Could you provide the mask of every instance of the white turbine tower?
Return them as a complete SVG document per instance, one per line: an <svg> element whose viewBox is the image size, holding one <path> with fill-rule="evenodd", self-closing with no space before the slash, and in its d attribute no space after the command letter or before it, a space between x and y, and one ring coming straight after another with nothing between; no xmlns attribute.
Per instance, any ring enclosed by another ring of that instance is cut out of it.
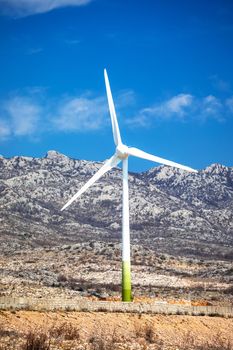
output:
<svg viewBox="0 0 233 350"><path fill-rule="evenodd" d="M176 167L191 172L197 172L197 171L189 167L152 155L133 147L129 147L123 144L121 138L117 119L109 82L106 70L104 70L104 75L107 95L112 125L113 136L116 148L115 154L109 159L105 161L103 165L87 183L65 204L61 210L65 209L99 179L103 175L122 161L123 179L123 189L122 222L122 301L132 301L131 290L131 279L130 256L130 241L129 218L129 206L128 183L128 157L133 156L170 166Z"/></svg>

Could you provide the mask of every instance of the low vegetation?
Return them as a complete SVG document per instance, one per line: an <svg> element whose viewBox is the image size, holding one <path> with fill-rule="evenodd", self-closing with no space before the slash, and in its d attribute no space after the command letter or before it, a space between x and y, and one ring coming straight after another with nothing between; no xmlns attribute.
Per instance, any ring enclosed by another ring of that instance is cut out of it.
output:
<svg viewBox="0 0 233 350"><path fill-rule="evenodd" d="M81 330L77 328L72 324L68 322L58 325L54 324L51 328L35 328L26 333L10 332L0 327L0 350L87 350L176 350L233 350L233 344L230 339L223 336L219 333L209 339L201 340L192 332L188 332L180 338L175 340L172 344L168 341L164 341L156 332L155 327L151 324L141 324L139 319L135 324L133 333L130 337L122 335L116 328L111 332L107 332L105 328L96 326L89 335L83 338L80 334Z"/></svg>

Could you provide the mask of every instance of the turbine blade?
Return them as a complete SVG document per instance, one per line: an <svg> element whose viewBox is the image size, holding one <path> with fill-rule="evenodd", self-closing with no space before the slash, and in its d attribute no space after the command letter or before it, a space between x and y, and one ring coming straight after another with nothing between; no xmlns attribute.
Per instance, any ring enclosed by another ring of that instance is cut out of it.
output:
<svg viewBox="0 0 233 350"><path fill-rule="evenodd" d="M68 207L71 204L92 185L103 175L108 171L117 165L121 160L115 155L114 155L103 164L103 165L94 175L70 200L62 207L61 211L62 211Z"/></svg>
<svg viewBox="0 0 233 350"><path fill-rule="evenodd" d="M133 147L131 148L129 147L128 151L129 155L135 156L144 159L149 160L154 162L159 163L170 166L175 167L180 169L185 170L189 172L193 172L197 173L197 170L191 168L180 164L175 162L164 159L150 154Z"/></svg>
<svg viewBox="0 0 233 350"><path fill-rule="evenodd" d="M106 89L108 102L111 119L113 135L114 141L116 146L117 146L122 143L120 133L117 119L115 109L113 100L110 87L109 81L106 69L104 69L104 74Z"/></svg>

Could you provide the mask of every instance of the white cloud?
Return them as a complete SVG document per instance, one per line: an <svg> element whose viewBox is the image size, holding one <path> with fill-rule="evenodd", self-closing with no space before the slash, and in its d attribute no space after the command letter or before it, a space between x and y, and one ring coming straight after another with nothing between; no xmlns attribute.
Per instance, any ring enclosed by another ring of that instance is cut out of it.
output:
<svg viewBox="0 0 233 350"><path fill-rule="evenodd" d="M78 6L85 5L91 2L93 0L2 0L0 4L0 10L4 13L8 15L19 17L23 17L36 14L48 12L57 8L69 6Z"/></svg>
<svg viewBox="0 0 233 350"><path fill-rule="evenodd" d="M52 99L46 98L44 89L40 87L26 89L25 95L19 96L15 96L4 101L0 101L0 140L4 140L8 138L25 136L35 139L41 134L47 132L85 132L92 131L103 128L110 123L109 111L106 96L93 97L90 92L80 96ZM127 106L132 105L134 99L134 95L132 91L125 91L118 94L116 98L117 111L121 111Z"/></svg>
<svg viewBox="0 0 233 350"><path fill-rule="evenodd" d="M0 141L15 137L29 137L35 139L43 133L59 132L76 133L94 131L105 127L110 121L107 99L105 95L94 97L90 93L72 97L51 99L46 98L45 90L40 87L35 87L23 91L24 95L15 96L4 101L0 101ZM174 120L183 121L194 120L200 122L204 122L208 119L214 119L219 122L223 121L233 114L233 96L225 100L221 100L212 95L198 98L190 94L178 94L166 100L146 108L141 109L133 118L127 119L124 116L124 122L133 127L150 127L152 123L159 121ZM136 100L134 92L130 90L126 90L116 95L115 101L116 105L116 111L121 125L121 115L125 116L129 111L126 107L135 108Z"/></svg>
<svg viewBox="0 0 233 350"><path fill-rule="evenodd" d="M1 135L5 136L5 138L11 135L20 136L30 136L36 132L37 130L41 109L39 105L30 99L25 97L13 97L7 101L3 104L1 113L3 117L0 122L1 131Z"/></svg>
<svg viewBox="0 0 233 350"><path fill-rule="evenodd" d="M192 104L193 100L193 96L189 94L180 94L173 97L166 101L148 108L141 110L145 113L150 114L156 116L160 118L170 118L174 116L180 118L186 115L188 111L188 106L189 108Z"/></svg>
<svg viewBox="0 0 233 350"><path fill-rule="evenodd" d="M109 111L108 109L107 98L104 96L95 97L95 98L85 95L79 97L75 97L64 100L57 109L56 116L53 120L54 125L56 129L64 131L81 132L85 132L91 130L95 130L99 129L103 127L110 122ZM118 94L115 99L117 112L119 112L126 107L134 104L135 100L134 92L130 90L126 90Z"/></svg>
<svg viewBox="0 0 233 350"><path fill-rule="evenodd" d="M139 114L132 118L127 118L125 122L127 122L125 123L131 127L149 127L150 125L151 120L149 120L148 115L142 114L144 113L139 112Z"/></svg>
<svg viewBox="0 0 233 350"><path fill-rule="evenodd" d="M223 106L221 101L219 99L212 95L209 95L205 97L200 101L200 109L199 113L201 117L202 120L204 120L208 118L214 118L220 121L222 121L224 118L225 111L223 110Z"/></svg>
<svg viewBox="0 0 233 350"><path fill-rule="evenodd" d="M133 90L126 90L122 91L117 95L115 100L116 106L116 108L122 108L130 106L135 104L136 100L135 94Z"/></svg>
<svg viewBox="0 0 233 350"><path fill-rule="evenodd" d="M146 108L140 110L139 112L134 118L127 120L127 124L134 126L146 126L150 123L153 118L161 119L180 118L184 118L187 114L193 103L194 96L188 94L179 94L165 101Z"/></svg>
<svg viewBox="0 0 233 350"><path fill-rule="evenodd" d="M158 120L170 120L170 119L183 121L192 119L193 120L197 120L200 122L204 122L210 118L215 119L220 122L224 121L229 115L229 110L233 111L233 98L225 101L222 101L213 95L209 95L201 98L196 97L190 94L179 94L167 100L156 104L146 108L141 109L133 118L127 120L127 124L137 127L145 126L149 126L153 121Z"/></svg>
<svg viewBox="0 0 233 350"><path fill-rule="evenodd" d="M85 97L75 97L64 101L58 109L56 118L53 121L55 127L59 130L66 131L81 132L89 130L95 130L101 128L105 123L107 119L106 115L108 111L107 106L106 99L102 97L93 98L93 99Z"/></svg>
<svg viewBox="0 0 233 350"><path fill-rule="evenodd" d="M165 115L169 116L173 114L175 114L179 116L180 117L186 114L187 112L187 107L190 107L193 101L193 96L189 94L180 94L178 95L173 97L162 105L162 111Z"/></svg>

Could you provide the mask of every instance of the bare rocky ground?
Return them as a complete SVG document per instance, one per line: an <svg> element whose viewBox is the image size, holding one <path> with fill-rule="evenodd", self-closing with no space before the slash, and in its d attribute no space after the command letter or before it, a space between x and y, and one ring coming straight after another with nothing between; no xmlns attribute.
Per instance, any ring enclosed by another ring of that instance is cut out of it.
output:
<svg viewBox="0 0 233 350"><path fill-rule="evenodd" d="M0 296L44 298L45 297L65 297L69 299L91 298L95 300L119 300L121 279L121 257L119 244L92 241L78 244L18 251L13 254L2 254L0 258L1 279L0 284ZM149 249L138 245L132 245L132 281L135 300L144 300L150 302L161 300L172 302L203 303L207 305L233 305L232 287L233 275L233 263L229 261L204 260L179 257L175 257L165 254L160 255Z"/></svg>
<svg viewBox="0 0 233 350"><path fill-rule="evenodd" d="M11 349L18 350L50 350L66 349L74 350L78 349L93 350L115 350L119 349L152 350L233 350L233 319L228 319L212 317L173 316L125 314L117 313L113 314L99 313L64 312L48 313L44 313L25 311L0 311L0 336L1 340L0 347L1 350Z"/></svg>

